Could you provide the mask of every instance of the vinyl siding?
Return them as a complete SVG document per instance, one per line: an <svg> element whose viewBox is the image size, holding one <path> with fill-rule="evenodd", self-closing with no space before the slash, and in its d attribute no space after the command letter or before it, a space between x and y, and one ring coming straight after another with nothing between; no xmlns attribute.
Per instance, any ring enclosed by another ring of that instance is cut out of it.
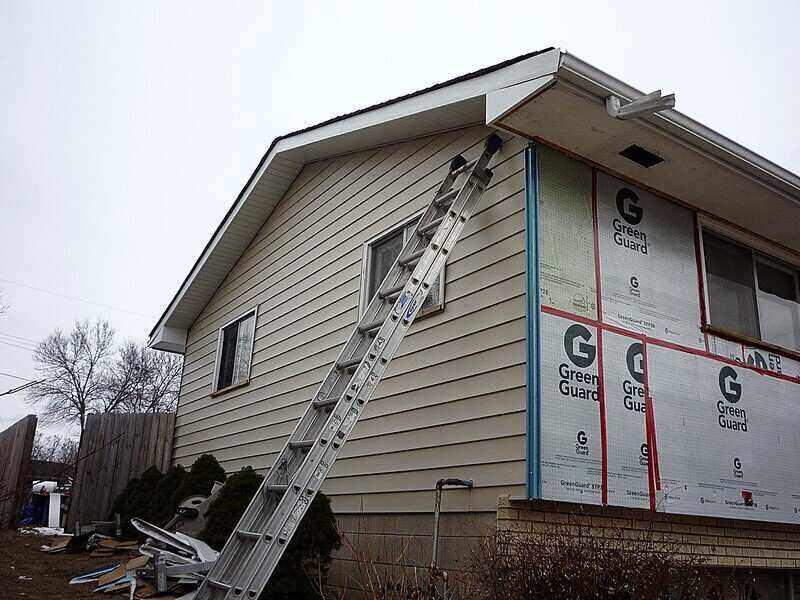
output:
<svg viewBox="0 0 800 600"><path fill-rule="evenodd" d="M363 243L426 206L453 156L461 151L468 159L478 154L489 129L476 126L306 165L189 331L177 420L174 462L189 464L202 453L213 453L229 473L249 464L263 472L269 468L357 321ZM509 140L494 161L494 178L449 260L446 273L445 311L416 321L323 487L338 511L406 512L431 511L435 480L444 477L474 478L476 490L463 493L462 510L495 510L499 494L523 494L525 450L525 301L523 141ZM256 306L258 310L250 384L213 397L211 391L219 327Z"/></svg>

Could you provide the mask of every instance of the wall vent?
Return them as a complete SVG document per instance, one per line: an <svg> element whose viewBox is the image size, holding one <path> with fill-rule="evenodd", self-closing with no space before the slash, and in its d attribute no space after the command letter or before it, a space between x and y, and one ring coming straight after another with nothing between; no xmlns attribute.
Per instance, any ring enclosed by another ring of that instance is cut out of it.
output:
<svg viewBox="0 0 800 600"><path fill-rule="evenodd" d="M662 162L664 159L653 153L635 144L632 144L620 152L619 154L645 168L649 168Z"/></svg>

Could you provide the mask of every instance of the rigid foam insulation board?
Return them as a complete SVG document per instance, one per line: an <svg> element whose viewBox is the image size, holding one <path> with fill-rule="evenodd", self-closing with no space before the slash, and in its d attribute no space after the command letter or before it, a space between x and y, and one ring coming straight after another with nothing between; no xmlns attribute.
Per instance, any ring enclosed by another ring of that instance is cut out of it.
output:
<svg viewBox="0 0 800 600"><path fill-rule="evenodd" d="M595 281L594 241L591 192L592 184L591 167L546 147L540 147L537 152L539 164L539 211L540 295L542 304L595 320L597 316Z"/></svg>
<svg viewBox="0 0 800 600"><path fill-rule="evenodd" d="M700 329L700 306L694 238L694 218L691 211L603 173L597 173L597 209L602 299L603 322L658 339L695 348L706 348Z"/></svg>
<svg viewBox="0 0 800 600"><path fill-rule="evenodd" d="M700 356L674 349L648 345L648 378L653 408L661 479L660 510L676 513L790 522L800 522L800 483L795 463L800 451L800 414L796 409L800 394L800 384L709 357ZM747 494L752 496L752 506L746 502Z"/></svg>
<svg viewBox="0 0 800 600"><path fill-rule="evenodd" d="M604 404L606 413L607 447L607 496L609 504L637 508L648 508L650 504L650 492L648 484L648 464L649 450L647 442L644 355L642 343L636 339L610 332L603 332L602 339Z"/></svg>
<svg viewBox="0 0 800 600"><path fill-rule="evenodd" d="M540 322L541 346L540 380L541 384L541 480L543 498L591 504L600 504L602 500L602 472L596 329L555 315L542 314Z"/></svg>

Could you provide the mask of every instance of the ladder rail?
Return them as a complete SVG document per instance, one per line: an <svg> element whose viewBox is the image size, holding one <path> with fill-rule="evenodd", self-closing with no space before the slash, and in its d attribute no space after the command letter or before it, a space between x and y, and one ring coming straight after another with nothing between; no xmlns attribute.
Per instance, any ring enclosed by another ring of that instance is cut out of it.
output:
<svg viewBox="0 0 800 600"><path fill-rule="evenodd" d="M431 202L381 284L295 428L197 593L198 600L223 598L233 600L244 598L255 599L261 593L295 531L378 384L449 256L491 177L485 167L502 142L494 135L489 138L481 157L470 162L454 160ZM407 274L406 283L393 303L387 302L380 292L396 285ZM373 324L388 306L389 312L375 333L360 330L363 326ZM451 188L459 177L468 171L468 176L456 195ZM340 364L352 363L361 347L365 349L357 366L341 369ZM419 255L408 275L408 256ZM454 198L447 208L439 199L443 197ZM440 222L432 234L431 222L438 218ZM236 572L230 577L226 576L232 568ZM284 490L279 497L276 490ZM443 209L444 215L436 216Z"/></svg>

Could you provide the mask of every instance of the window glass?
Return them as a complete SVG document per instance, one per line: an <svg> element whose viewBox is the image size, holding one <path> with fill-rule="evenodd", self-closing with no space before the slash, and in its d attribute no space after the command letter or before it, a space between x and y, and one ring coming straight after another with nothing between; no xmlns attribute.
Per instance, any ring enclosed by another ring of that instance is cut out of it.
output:
<svg viewBox="0 0 800 600"><path fill-rule="evenodd" d="M371 248L370 266L368 296L371 300L383 280L402 249L404 237L402 229L401 230L373 244Z"/></svg>
<svg viewBox="0 0 800 600"><path fill-rule="evenodd" d="M236 349L234 363L233 384L246 380L249 376L255 321L254 313L239 323L237 335Z"/></svg>
<svg viewBox="0 0 800 600"><path fill-rule="evenodd" d="M796 271L757 258L756 263L756 269L758 285L758 304L761 327L761 338L768 342L793 349L800 349L800 305L798 301L798 276Z"/></svg>
<svg viewBox="0 0 800 600"><path fill-rule="evenodd" d="M374 296L383 280L400 253L404 244L412 235L419 219L416 219L370 245L369 250L367 297L371 300ZM427 307L442 305L440 285L432 285L422 308L424 311Z"/></svg>
<svg viewBox="0 0 800 600"><path fill-rule="evenodd" d="M221 331L221 347L216 389L220 390L245 381L249 378L252 349L255 326L255 313L252 313L227 326Z"/></svg>
<svg viewBox="0 0 800 600"><path fill-rule="evenodd" d="M712 325L755 338L759 338L759 332L751 252L746 249L704 232L704 247L706 266L710 321Z"/></svg>

